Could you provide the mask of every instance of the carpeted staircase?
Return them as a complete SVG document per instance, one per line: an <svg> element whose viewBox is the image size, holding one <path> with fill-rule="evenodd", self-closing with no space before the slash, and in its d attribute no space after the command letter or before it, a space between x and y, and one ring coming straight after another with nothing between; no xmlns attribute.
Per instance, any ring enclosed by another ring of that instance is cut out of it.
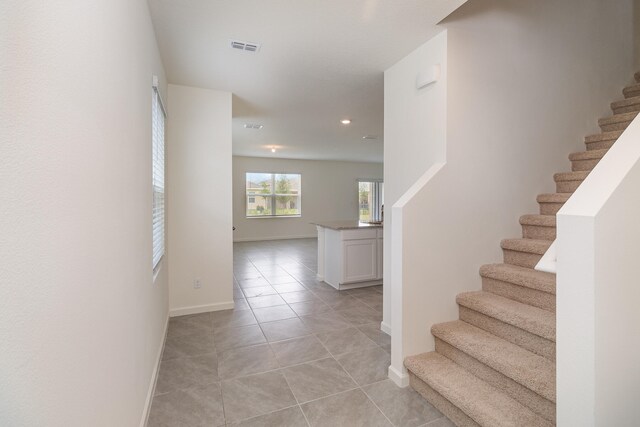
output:
<svg viewBox="0 0 640 427"><path fill-rule="evenodd" d="M459 306L459 320L433 325L431 332L435 338L436 351L405 358L405 365L409 372L411 386L459 426L484 426L489 427L512 426L555 426L556 335L555 300L555 275L533 269L556 237L556 213L568 199L640 111L640 72L635 74L636 84L625 88L623 92L625 99L611 104L613 116L598 120L602 133L585 137L586 151L570 154L572 172L555 173L556 193L538 195L540 214L521 216L522 238L501 241L504 263L481 266L482 291L459 294L456 300Z"/></svg>

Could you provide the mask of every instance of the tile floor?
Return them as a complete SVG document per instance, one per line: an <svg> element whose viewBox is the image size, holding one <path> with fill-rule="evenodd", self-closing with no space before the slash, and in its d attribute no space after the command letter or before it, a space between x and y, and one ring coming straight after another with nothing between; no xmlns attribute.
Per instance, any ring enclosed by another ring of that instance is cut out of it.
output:
<svg viewBox="0 0 640 427"><path fill-rule="evenodd" d="M294 240L234 244L234 296L237 308L231 310L171 318L149 419L148 426L349 426L407 426L452 427L452 423L411 389L400 389L387 378L391 337L379 331L382 312L382 286L340 292L316 279L316 239Z"/></svg>

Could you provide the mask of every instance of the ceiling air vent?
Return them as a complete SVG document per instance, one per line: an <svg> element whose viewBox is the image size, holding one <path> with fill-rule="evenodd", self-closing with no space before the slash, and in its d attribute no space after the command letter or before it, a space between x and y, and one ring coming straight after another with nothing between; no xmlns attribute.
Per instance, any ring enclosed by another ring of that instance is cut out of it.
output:
<svg viewBox="0 0 640 427"><path fill-rule="evenodd" d="M264 126L260 124L256 124L246 123L245 125L244 123L244 128L249 129L262 129Z"/></svg>
<svg viewBox="0 0 640 427"><path fill-rule="evenodd" d="M260 45L256 43L240 41L238 40L231 40L231 48L255 53L259 51L260 47Z"/></svg>
<svg viewBox="0 0 640 427"><path fill-rule="evenodd" d="M373 135L366 135L362 137L363 140L368 141L377 140L377 136Z"/></svg>

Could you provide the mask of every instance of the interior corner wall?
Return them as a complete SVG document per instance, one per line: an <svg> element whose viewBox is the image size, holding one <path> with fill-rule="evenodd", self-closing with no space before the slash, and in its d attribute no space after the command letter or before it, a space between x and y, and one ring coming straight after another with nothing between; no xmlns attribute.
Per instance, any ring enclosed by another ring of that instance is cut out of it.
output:
<svg viewBox="0 0 640 427"><path fill-rule="evenodd" d="M168 90L169 109L167 127L167 182L168 230L167 249L169 265L169 289L170 311L171 316L233 308L232 251L232 158L231 119L232 93L170 84ZM200 283L200 289L193 285L197 279Z"/></svg>
<svg viewBox="0 0 640 427"><path fill-rule="evenodd" d="M234 235L234 241L246 241L311 237L316 237L316 227L311 223L319 221L344 220L358 220L358 194L357 179L383 179L383 165L379 163L372 163L314 160L300 160L233 156L233 224L236 228ZM245 218L246 199L245 176L247 172L275 172L298 173L302 174L302 216L297 218Z"/></svg>
<svg viewBox="0 0 640 427"><path fill-rule="evenodd" d="M152 269L151 107L153 74L159 77L162 93L166 96L164 72L145 0L58 1L52 2L9 0L2 2L0 17L0 148L0 337L3 346L0 355L0 424L8 426L135 426L143 423L167 323L168 299L166 264L162 266L154 281Z"/></svg>

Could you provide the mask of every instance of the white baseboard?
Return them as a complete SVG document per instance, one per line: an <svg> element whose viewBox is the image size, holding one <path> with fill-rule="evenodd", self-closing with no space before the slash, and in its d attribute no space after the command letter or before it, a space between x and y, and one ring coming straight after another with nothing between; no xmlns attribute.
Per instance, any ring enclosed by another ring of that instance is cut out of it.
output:
<svg viewBox="0 0 640 427"><path fill-rule="evenodd" d="M398 387L405 388L409 386L409 374L402 372L398 372L393 366L389 366L388 372L388 376Z"/></svg>
<svg viewBox="0 0 640 427"><path fill-rule="evenodd" d="M155 391L161 359L163 352L167 334L168 328L169 317L167 317L164 328L164 332L162 342L159 349L156 359L154 368L152 372L151 382L150 383L147 396L145 402L142 419L141 420L140 427L145 427L147 423L150 412L152 401Z"/></svg>
<svg viewBox="0 0 640 427"><path fill-rule="evenodd" d="M283 236L261 237L235 238L232 240L235 242L247 242L260 241L281 240L298 239L317 238L317 233L312 235L308 235L288 236Z"/></svg>
<svg viewBox="0 0 640 427"><path fill-rule="evenodd" d="M392 333L391 326L383 321L382 323L381 321L381 330L387 334L387 335L391 336Z"/></svg>
<svg viewBox="0 0 640 427"><path fill-rule="evenodd" d="M203 305L177 308L170 309L169 314L170 317L182 316L183 315L196 314L215 311L225 310L234 308L234 301L220 303Z"/></svg>

